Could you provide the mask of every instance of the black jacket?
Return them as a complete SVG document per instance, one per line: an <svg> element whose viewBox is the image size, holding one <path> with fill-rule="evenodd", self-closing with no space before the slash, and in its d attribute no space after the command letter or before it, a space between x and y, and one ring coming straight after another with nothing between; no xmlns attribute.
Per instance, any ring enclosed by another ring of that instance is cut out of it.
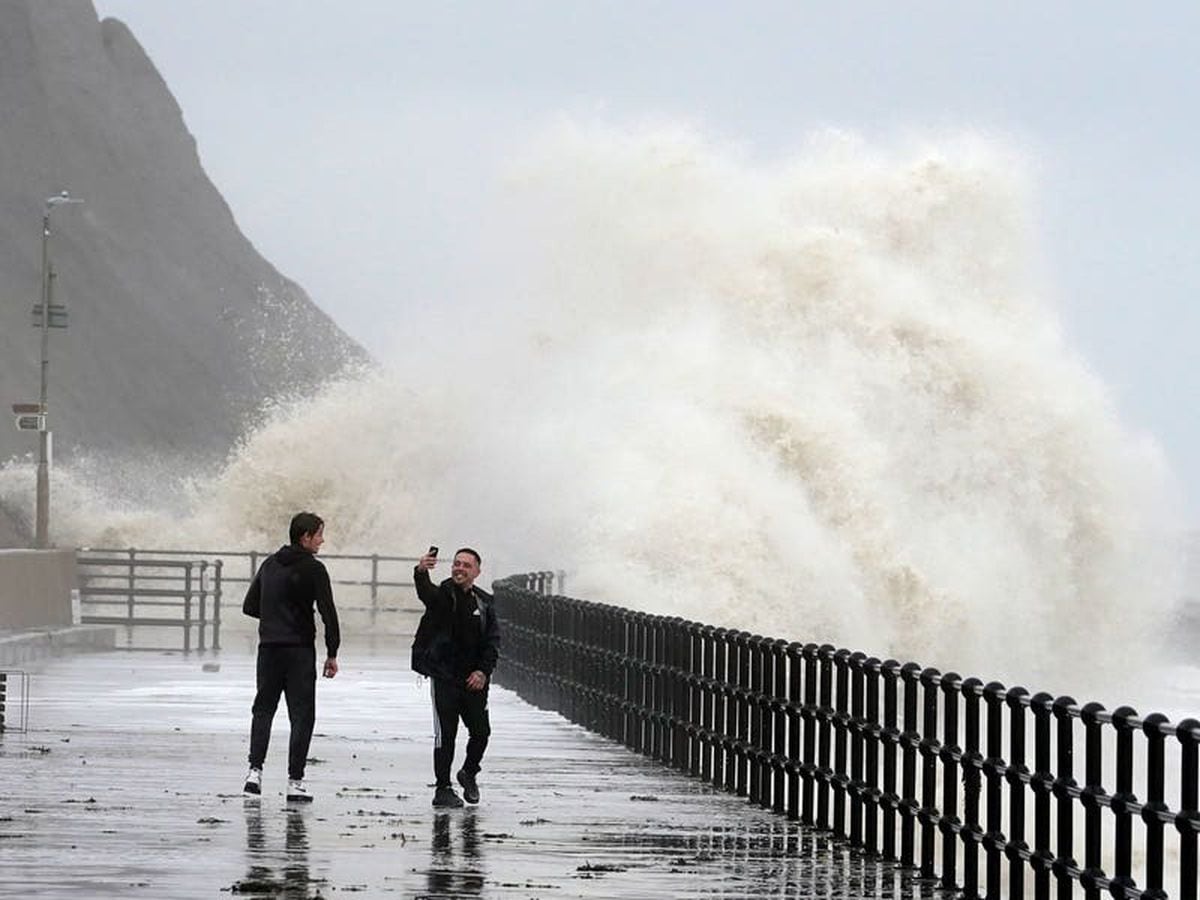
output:
<svg viewBox="0 0 1200 900"><path fill-rule="evenodd" d="M340 631L328 573L322 563L310 552L294 544L284 546L265 560L252 580L243 603L244 614L259 619L259 644L267 646L312 646L315 641L314 607L321 613L328 657L336 657L340 643Z"/></svg>
<svg viewBox="0 0 1200 900"><path fill-rule="evenodd" d="M412 668L420 674L459 684L463 683L471 672L478 670L490 677L498 660L500 641L499 629L491 595L476 586L464 593L448 578L435 587L427 570L416 568L414 572L414 582L418 596L425 607L412 646Z"/></svg>

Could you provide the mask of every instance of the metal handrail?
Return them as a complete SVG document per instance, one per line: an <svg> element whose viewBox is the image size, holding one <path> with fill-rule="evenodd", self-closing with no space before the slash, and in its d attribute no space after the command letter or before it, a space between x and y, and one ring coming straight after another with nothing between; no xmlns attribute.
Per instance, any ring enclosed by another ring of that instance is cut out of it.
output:
<svg viewBox="0 0 1200 900"><path fill-rule="evenodd" d="M381 554L333 554L321 553L321 559L330 563L370 563L370 568L364 577L344 577L343 573L331 573L331 584L336 587L369 588L369 604L364 606L338 602L339 610L369 612L373 627L380 613L395 611L418 611L415 600L404 606L382 606L380 595L381 589L414 587L412 580L396 580L380 577L380 565L401 564L416 564L417 557L397 556ZM249 584L263 559L276 551L190 549L174 550L134 548L81 547L77 552L81 558L91 558L94 553L118 566L141 562L147 557L140 554L150 554L156 559L166 562L173 558L220 560L226 562L243 559L248 563L245 576L234 574L232 565L227 567L223 577L226 584ZM122 577L113 573L112 578Z"/></svg>
<svg viewBox="0 0 1200 900"><path fill-rule="evenodd" d="M1009 895L1045 898L1080 886L1089 900L1102 896L1197 899L1197 853L1200 829L1200 720L1172 723L1159 714L1141 717L1127 705L1113 709L950 673L813 643L803 644L554 595L551 573L539 572L495 583L496 608L505 628L505 663L496 680L543 707L762 806L848 839L851 844L915 869L968 897L999 898L1006 869ZM1164 883L1167 839L1178 852L1178 894L1168 894ZM1134 878L1134 845L1144 850L1142 886ZM1178 803L1167 804L1168 776L1177 774ZM1115 770L1115 784L1104 780L1107 766Z"/></svg>
<svg viewBox="0 0 1200 900"><path fill-rule="evenodd" d="M80 615L82 624L123 625L130 629L136 626L179 627L182 632L182 649L188 653L192 648L192 629L197 628L198 650L206 651L208 631L211 627L213 649L220 649L222 579L223 561L169 559L153 556L140 559L90 555L80 551L75 557L80 573L80 607L113 606L115 602L104 598L123 598L125 609L123 616L96 612ZM149 607L179 610L179 616L148 616L138 611ZM175 570L175 575L147 574L147 570ZM170 584L174 587L145 587L146 580L156 585ZM119 586L104 584L115 580L123 583ZM117 573L103 570L119 568ZM211 599L211 619L208 611Z"/></svg>

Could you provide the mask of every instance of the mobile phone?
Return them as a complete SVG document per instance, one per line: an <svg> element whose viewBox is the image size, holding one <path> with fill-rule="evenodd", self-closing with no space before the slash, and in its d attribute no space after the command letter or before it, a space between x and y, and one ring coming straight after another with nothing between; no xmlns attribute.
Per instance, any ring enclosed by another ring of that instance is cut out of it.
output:
<svg viewBox="0 0 1200 900"><path fill-rule="evenodd" d="M435 545L431 545L428 551L428 555L436 557L438 553L439 548Z"/></svg>

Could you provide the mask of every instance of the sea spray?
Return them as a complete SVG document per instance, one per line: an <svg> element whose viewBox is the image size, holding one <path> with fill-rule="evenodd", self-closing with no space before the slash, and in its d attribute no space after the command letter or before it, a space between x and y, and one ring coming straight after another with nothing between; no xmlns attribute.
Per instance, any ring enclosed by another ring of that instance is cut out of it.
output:
<svg viewBox="0 0 1200 900"><path fill-rule="evenodd" d="M566 124L549 132L513 171L489 260L504 253L487 296L447 298L437 331L418 321L382 369L271 411L216 476L189 484L186 515L128 510L116 516L59 470L55 514L60 542L273 547L293 510L310 507L328 518L329 550L416 554L430 543L480 547L488 577L528 568L565 570L572 595L803 641L817 641L1082 695L1137 671L1175 592L1163 463L1155 446L1123 428L1105 391L1065 340L1038 271L1030 198L1020 158L971 136L885 152L842 134L822 134L792 159L762 164L684 128L621 129Z"/></svg>

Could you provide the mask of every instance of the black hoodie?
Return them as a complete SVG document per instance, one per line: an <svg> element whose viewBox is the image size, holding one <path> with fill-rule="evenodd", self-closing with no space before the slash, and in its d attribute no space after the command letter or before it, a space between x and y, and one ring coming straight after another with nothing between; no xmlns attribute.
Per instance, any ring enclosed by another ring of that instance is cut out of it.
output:
<svg viewBox="0 0 1200 900"><path fill-rule="evenodd" d="M329 578L325 568L312 553L296 544L283 546L264 561L249 586L243 605L243 613L259 620L259 646L312 646L315 642L315 625L314 608L321 613L328 658L336 658L340 642L340 631Z"/></svg>
<svg viewBox="0 0 1200 900"><path fill-rule="evenodd" d="M417 567L414 571L414 585L425 608L412 645L411 666L420 674L462 685L471 672L479 670L490 677L498 661L500 635L491 595L475 586L465 593L449 577L434 587L428 571Z"/></svg>

